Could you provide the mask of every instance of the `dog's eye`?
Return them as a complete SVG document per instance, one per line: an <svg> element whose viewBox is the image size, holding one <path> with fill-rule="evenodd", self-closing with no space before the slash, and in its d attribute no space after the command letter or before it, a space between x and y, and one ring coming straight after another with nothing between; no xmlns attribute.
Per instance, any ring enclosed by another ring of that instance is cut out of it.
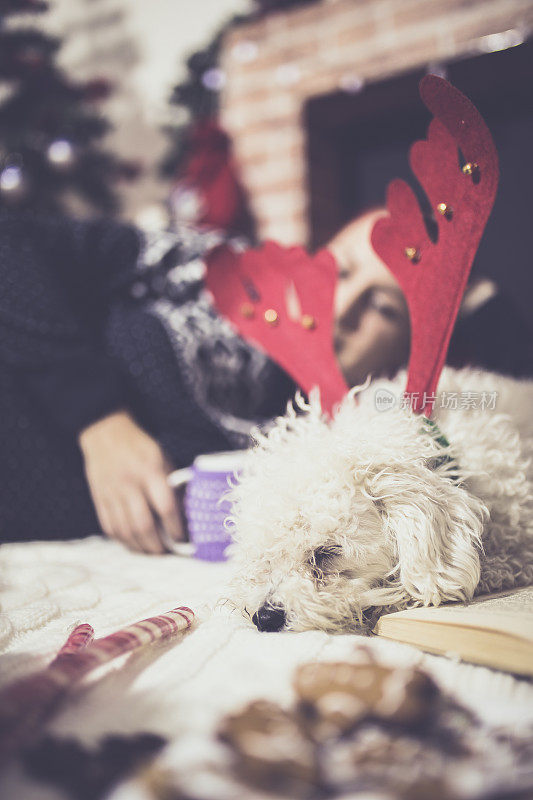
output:
<svg viewBox="0 0 533 800"><path fill-rule="evenodd" d="M336 557L342 553L342 548L340 545L333 543L328 543L317 548L313 551L308 560L313 572L318 576L327 570L332 564Z"/></svg>

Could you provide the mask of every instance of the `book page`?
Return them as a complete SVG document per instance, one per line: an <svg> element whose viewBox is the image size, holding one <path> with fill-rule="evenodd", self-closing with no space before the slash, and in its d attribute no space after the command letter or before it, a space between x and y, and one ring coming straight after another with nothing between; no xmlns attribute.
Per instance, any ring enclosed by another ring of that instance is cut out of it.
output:
<svg viewBox="0 0 533 800"><path fill-rule="evenodd" d="M451 605L450 608L467 609L477 610L482 604L483 608L483 613L500 612L518 613L524 615L533 615L533 586L517 589L490 595L485 595L474 597L470 604L466 606L462 605L456 606Z"/></svg>
<svg viewBox="0 0 533 800"><path fill-rule="evenodd" d="M392 623L395 618L401 617L406 620L416 620L467 627L473 627L499 631L533 641L533 586L515 591L501 593L501 594L475 598L470 604L453 604L436 607L413 608L383 616L376 627L378 633L382 623L388 624L388 619Z"/></svg>

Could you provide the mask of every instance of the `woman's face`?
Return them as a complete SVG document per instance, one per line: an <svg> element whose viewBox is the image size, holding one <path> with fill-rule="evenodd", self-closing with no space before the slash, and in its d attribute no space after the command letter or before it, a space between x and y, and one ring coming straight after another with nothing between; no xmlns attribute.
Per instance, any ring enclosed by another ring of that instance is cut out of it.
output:
<svg viewBox="0 0 533 800"><path fill-rule="evenodd" d="M339 365L349 386L362 384L368 376L392 375L407 361L409 350L409 316L404 296L395 278L374 251L370 242L371 231L376 220L385 214L385 210L375 210L365 214L340 231L328 245L328 249L334 254L339 266L339 277L335 299L334 345Z"/></svg>

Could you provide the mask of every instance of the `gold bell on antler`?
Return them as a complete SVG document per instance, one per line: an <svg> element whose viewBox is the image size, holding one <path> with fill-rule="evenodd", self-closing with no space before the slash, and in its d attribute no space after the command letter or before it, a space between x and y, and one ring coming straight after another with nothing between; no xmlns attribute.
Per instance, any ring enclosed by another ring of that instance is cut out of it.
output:
<svg viewBox="0 0 533 800"><path fill-rule="evenodd" d="M278 314L275 310L270 308L264 312L264 318L268 325L274 326L278 324L279 318Z"/></svg>
<svg viewBox="0 0 533 800"><path fill-rule="evenodd" d="M404 251L405 255L412 263L417 264L420 260L420 252L417 248L411 247L406 247Z"/></svg>
<svg viewBox="0 0 533 800"><path fill-rule="evenodd" d="M301 322L302 327L306 330L313 330L316 326L316 322L314 317L308 314L304 314L302 317Z"/></svg>
<svg viewBox="0 0 533 800"><path fill-rule="evenodd" d="M478 170L478 166L477 163L473 162L466 162L462 168L462 170L463 174L471 176L472 175Z"/></svg>
<svg viewBox="0 0 533 800"><path fill-rule="evenodd" d="M437 211L443 216L447 219L451 219L453 215L453 209L447 204L442 202L437 205Z"/></svg>
<svg viewBox="0 0 533 800"><path fill-rule="evenodd" d="M249 319L253 318L255 314L254 308L251 303L242 303L240 310L241 315L246 318Z"/></svg>

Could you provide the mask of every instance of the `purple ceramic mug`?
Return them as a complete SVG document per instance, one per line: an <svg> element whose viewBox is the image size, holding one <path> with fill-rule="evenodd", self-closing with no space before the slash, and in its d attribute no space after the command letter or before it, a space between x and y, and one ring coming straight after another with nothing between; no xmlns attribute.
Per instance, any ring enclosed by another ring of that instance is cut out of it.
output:
<svg viewBox="0 0 533 800"><path fill-rule="evenodd" d="M228 492L230 480L237 476L242 463L244 451L231 451L198 456L190 468L177 470L168 476L169 485L176 489L186 485L184 506L190 543L177 543L165 542L172 551L182 555L191 554L198 558L213 561L226 560L225 550L231 542L231 537L224 524L231 507L230 502L223 496Z"/></svg>

